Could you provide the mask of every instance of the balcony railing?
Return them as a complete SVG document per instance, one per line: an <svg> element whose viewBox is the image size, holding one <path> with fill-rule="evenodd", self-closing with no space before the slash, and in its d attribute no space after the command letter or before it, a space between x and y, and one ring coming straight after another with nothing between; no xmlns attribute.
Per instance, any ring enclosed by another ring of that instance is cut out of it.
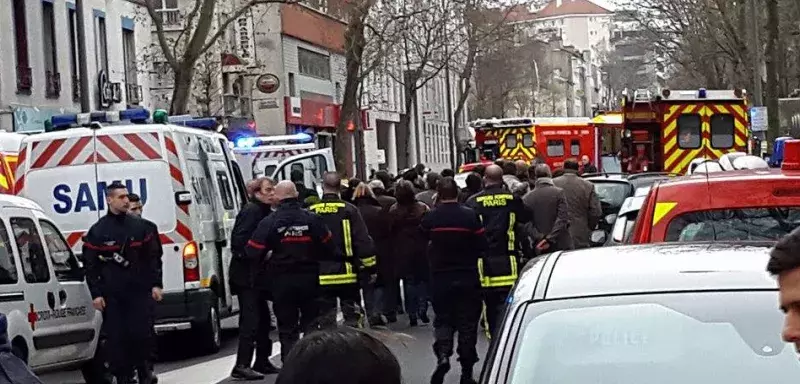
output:
<svg viewBox="0 0 800 384"><path fill-rule="evenodd" d="M24 67L16 66L17 78L17 91L21 93L30 93L32 86L32 71L30 67Z"/></svg>
<svg viewBox="0 0 800 384"><path fill-rule="evenodd" d="M138 105L141 101L141 87L137 84L126 84L126 96L127 104L132 105Z"/></svg>
<svg viewBox="0 0 800 384"><path fill-rule="evenodd" d="M180 28L183 26L182 23L183 20L181 15L180 10L174 9L161 9L156 11L161 15L164 28Z"/></svg>
<svg viewBox="0 0 800 384"><path fill-rule="evenodd" d="M46 71L46 98L57 98L60 96L61 88L61 80L60 73L50 71Z"/></svg>

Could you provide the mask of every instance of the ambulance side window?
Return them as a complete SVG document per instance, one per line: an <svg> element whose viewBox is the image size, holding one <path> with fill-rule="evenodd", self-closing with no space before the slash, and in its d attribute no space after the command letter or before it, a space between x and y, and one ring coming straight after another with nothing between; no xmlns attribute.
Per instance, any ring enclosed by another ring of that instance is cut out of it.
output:
<svg viewBox="0 0 800 384"><path fill-rule="evenodd" d="M682 149L696 149L701 147L701 119L700 115L694 114L683 114L677 118L678 140L678 146Z"/></svg>
<svg viewBox="0 0 800 384"><path fill-rule="evenodd" d="M734 147L734 137L735 133L734 120L733 116L728 114L715 114L710 118L711 142L711 146L718 149L728 149Z"/></svg>
<svg viewBox="0 0 800 384"><path fill-rule="evenodd" d="M18 282L18 277L16 268L16 264L5 223L0 222L0 284L14 284Z"/></svg>
<svg viewBox="0 0 800 384"><path fill-rule="evenodd" d="M239 193L239 198L242 205L246 204L248 199L246 193L246 188L241 170L237 163L232 163L233 175L237 186L237 190Z"/></svg>
<svg viewBox="0 0 800 384"><path fill-rule="evenodd" d="M564 156L564 141L559 139L560 140L547 140L547 156L553 157L557 157Z"/></svg>
<svg viewBox="0 0 800 384"><path fill-rule="evenodd" d="M226 171L217 171L217 178L218 184L220 189L223 206L226 210L234 209L234 205L233 198L230 191L231 187Z"/></svg>
<svg viewBox="0 0 800 384"><path fill-rule="evenodd" d="M31 283L44 283L50 281L50 273L40 235L33 220L26 218L15 217L10 219L11 226L15 237L15 241L20 255L26 282Z"/></svg>
<svg viewBox="0 0 800 384"><path fill-rule="evenodd" d="M40 219L40 224L53 266L56 276L59 281L82 281L83 279L77 259L71 251L69 247L59 231L52 223Z"/></svg>
<svg viewBox="0 0 800 384"><path fill-rule="evenodd" d="M514 134L508 134L505 138L506 143L506 147L510 149L516 148L518 144L516 135Z"/></svg>
<svg viewBox="0 0 800 384"><path fill-rule="evenodd" d="M573 140L575 139L571 140L570 152L571 156L579 156L580 154L580 141L578 140Z"/></svg>

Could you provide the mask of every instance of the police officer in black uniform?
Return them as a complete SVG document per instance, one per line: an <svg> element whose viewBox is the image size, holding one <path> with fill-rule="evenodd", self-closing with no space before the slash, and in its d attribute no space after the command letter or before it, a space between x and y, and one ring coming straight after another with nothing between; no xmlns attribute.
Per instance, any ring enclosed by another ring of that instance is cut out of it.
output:
<svg viewBox="0 0 800 384"><path fill-rule="evenodd" d="M358 208L352 204L341 199L341 178L336 172L327 172L323 177L323 195L320 202L309 207L311 211L321 216L333 235L333 244L347 259L342 262L322 262L319 277L323 295L321 310L323 327L334 326L336 322L336 310L337 298L340 300L345 323L350 326L358 327L362 325L362 316L360 308L360 283L375 283L377 259L374 252L374 245Z"/></svg>
<svg viewBox="0 0 800 384"><path fill-rule="evenodd" d="M148 361L153 347L152 319L155 302L162 300L162 252L158 236L146 222L127 213L129 203L127 188L120 183L116 182L107 187L107 197L108 213L90 228L83 240L83 255L86 266L86 277L93 299L93 304L96 309L103 311L104 323L108 338L106 346L111 370L119 383L124 384L130 383L130 371L137 369L140 384L153 384L153 375Z"/></svg>
<svg viewBox="0 0 800 384"><path fill-rule="evenodd" d="M462 367L461 384L474 384L473 366L479 360L476 348L478 324L481 312L481 287L478 271L478 261L487 247L484 229L476 211L458 203L459 189L453 177L447 177L439 181L437 191L439 205L423 218L421 225L423 231L430 240L428 254L431 272L431 287L433 308L435 313L434 326L435 341L433 347L437 360L437 367L431 379L431 384L441 384L450 368L449 358L453 354L454 344L454 334L458 332L458 349L459 361Z"/></svg>
<svg viewBox="0 0 800 384"><path fill-rule="evenodd" d="M332 236L321 217L304 209L298 198L298 191L291 181L280 181L275 188L275 196L280 202L276 211L261 222L246 245L246 256L250 259L266 264L267 278L271 283L271 290L273 297L273 308L277 318L282 360L286 358L299 337L300 332L309 331L312 324L319 314L319 301L320 293L319 276L320 262L343 262L343 255L334 248L331 240Z"/></svg>
<svg viewBox="0 0 800 384"><path fill-rule="evenodd" d="M246 246L260 222L272 212L271 206L274 202L274 180L267 178L257 178L249 187L250 200L240 211L236 218L231 236L232 259L229 269L229 277L232 293L238 295L240 306L239 329L239 342L237 352L237 360L231 374L233 379L262 380L266 374L275 374L279 370L268 360L272 353L272 342L269 336L271 316L268 300L270 299L269 280L266 276L265 265L258 260L246 257ZM254 365L253 360L254 349L256 357Z"/></svg>
<svg viewBox="0 0 800 384"><path fill-rule="evenodd" d="M484 293L484 303L486 307L485 319L487 322L489 334L494 335L508 295L510 290L517 278L520 261L520 241L517 235L521 225L530 221L532 217L531 213L524 205L521 199L513 194L504 187L502 167L495 165L491 165L486 168L484 179L486 184L484 190L468 199L467 205L477 211L485 229L488 243L488 248L484 257L479 263L479 272Z"/></svg>

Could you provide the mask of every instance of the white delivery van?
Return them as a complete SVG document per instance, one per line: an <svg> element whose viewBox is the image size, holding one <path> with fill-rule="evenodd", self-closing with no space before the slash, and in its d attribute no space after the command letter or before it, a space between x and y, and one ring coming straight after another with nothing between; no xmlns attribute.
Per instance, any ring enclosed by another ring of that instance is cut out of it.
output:
<svg viewBox="0 0 800 384"><path fill-rule="evenodd" d="M322 175L326 172L336 170L331 148L317 149L313 143L307 142L312 138L307 134L301 133L296 135L251 137L238 139L234 148L236 158L241 167L245 181L251 180L263 176L271 177L280 180L290 180L292 171L302 172L304 184L307 188L314 189L321 195L321 183Z"/></svg>
<svg viewBox="0 0 800 384"><path fill-rule="evenodd" d="M0 311L8 318L8 336L12 346L12 352L30 365L34 372L82 365L88 369L94 357L102 324L102 315L93 308L91 295L85 280L83 270L76 256L70 249L56 224L47 216L39 205L30 200L10 195L0 195Z"/></svg>
<svg viewBox="0 0 800 384"><path fill-rule="evenodd" d="M226 277L231 257L229 239L236 215L245 201L244 183L226 137L213 131L168 124L139 123L107 124L92 122L90 127L69 128L78 123L87 125L89 118L103 121L149 121L149 112L139 109L119 111L119 117L111 113L53 116L52 122L55 132L32 135L24 140L16 175L16 194L38 202L64 231L70 247L77 253L81 252L83 235L106 211L105 188L115 180L127 185L129 192L139 194L144 204L143 216L157 225L163 245L163 268L164 300L156 306L155 328L158 333L191 329L198 347L213 353L220 348L220 319L238 313L238 301L233 297ZM216 127L214 119L183 120L184 125Z"/></svg>

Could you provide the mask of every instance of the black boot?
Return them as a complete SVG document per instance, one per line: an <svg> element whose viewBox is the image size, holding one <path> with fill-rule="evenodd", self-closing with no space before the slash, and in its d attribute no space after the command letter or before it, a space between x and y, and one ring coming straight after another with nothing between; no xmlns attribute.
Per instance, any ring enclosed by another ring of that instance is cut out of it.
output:
<svg viewBox="0 0 800 384"><path fill-rule="evenodd" d="M370 327L374 327L385 326L387 325L385 321L383 320L382 316L378 314L379 315L374 315L370 317L368 321L370 326Z"/></svg>
<svg viewBox="0 0 800 384"><path fill-rule="evenodd" d="M460 384L477 384L477 382L473 377L473 366L469 365L471 366L462 366L461 378L460 379Z"/></svg>
<svg viewBox="0 0 800 384"><path fill-rule="evenodd" d="M267 359L265 363L258 362L253 366L253 370L261 374L266 375L270 375L279 373L280 369L274 366L271 361Z"/></svg>
<svg viewBox="0 0 800 384"><path fill-rule="evenodd" d="M245 380L249 381L262 380L266 377L265 376L255 371L249 367L243 366L237 366L232 370L231 377L238 380Z"/></svg>
<svg viewBox="0 0 800 384"><path fill-rule="evenodd" d="M444 379L447 373L450 369L450 364L449 357L445 356L440 356L437 361L437 366L435 370L432 375L430 383L433 384L444 384Z"/></svg>
<svg viewBox="0 0 800 384"><path fill-rule="evenodd" d="M420 311L419 316L420 321L424 324L426 324L430 323L430 320L428 315L427 312L423 311Z"/></svg>

